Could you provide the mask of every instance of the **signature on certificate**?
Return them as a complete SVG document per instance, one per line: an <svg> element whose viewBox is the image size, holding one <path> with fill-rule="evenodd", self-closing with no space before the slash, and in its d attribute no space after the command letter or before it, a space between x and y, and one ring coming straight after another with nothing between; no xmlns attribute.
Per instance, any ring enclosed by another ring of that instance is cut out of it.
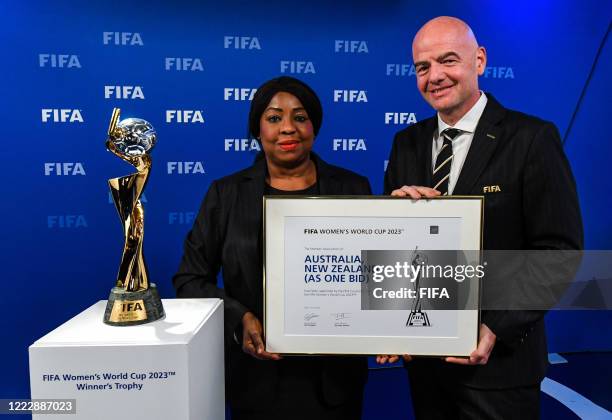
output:
<svg viewBox="0 0 612 420"><path fill-rule="evenodd" d="M310 321L314 318L319 317L319 315L311 312L304 314L304 320L306 321Z"/></svg>

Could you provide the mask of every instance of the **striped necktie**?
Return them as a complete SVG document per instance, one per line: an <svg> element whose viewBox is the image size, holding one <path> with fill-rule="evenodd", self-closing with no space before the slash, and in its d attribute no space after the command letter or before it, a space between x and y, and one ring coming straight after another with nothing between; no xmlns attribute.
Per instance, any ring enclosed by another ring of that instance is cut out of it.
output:
<svg viewBox="0 0 612 420"><path fill-rule="evenodd" d="M443 130L441 134L443 138L443 144L438 153L432 175L432 188L441 192L441 195L448 195L448 184L453 156L452 145L452 140L462 131L454 128L448 128Z"/></svg>

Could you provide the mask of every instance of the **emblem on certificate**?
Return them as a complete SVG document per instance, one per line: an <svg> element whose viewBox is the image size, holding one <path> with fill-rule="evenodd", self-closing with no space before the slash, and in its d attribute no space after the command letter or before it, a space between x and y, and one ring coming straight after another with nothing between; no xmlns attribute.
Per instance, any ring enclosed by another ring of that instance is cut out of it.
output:
<svg viewBox="0 0 612 420"><path fill-rule="evenodd" d="M115 286L111 290L104 316L104 322L109 325L124 326L143 324L163 318L165 313L155 284L149 282L149 277L143 254L144 224L144 208L140 199L149 177L152 163L150 153L156 143L157 138L156 133L151 124L144 120L136 118L129 118L119 121L120 109L115 107L110 122L106 146L109 151L136 168L137 172L129 175L109 179L108 183L122 225L124 237L124 245Z"/></svg>
<svg viewBox="0 0 612 420"><path fill-rule="evenodd" d="M419 295L417 294L413 307L406 322L406 326L412 327L415 326L420 326L427 327L431 326L427 312L423 311ZM415 267L426 264L427 260L427 256L421 255L416 248L411 259L411 266ZM418 274L415 279L414 286L414 290L418 292L421 274Z"/></svg>

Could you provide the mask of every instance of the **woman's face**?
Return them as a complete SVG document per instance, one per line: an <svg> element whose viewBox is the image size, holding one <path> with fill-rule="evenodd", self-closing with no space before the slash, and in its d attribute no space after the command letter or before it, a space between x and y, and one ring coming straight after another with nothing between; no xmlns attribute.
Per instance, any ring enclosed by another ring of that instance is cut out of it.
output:
<svg viewBox="0 0 612 420"><path fill-rule="evenodd" d="M311 120L299 99L290 93L284 92L279 92L271 99L260 120L260 138L264 152L268 161L279 166L288 167L296 166L308 158L314 141L314 132Z"/></svg>

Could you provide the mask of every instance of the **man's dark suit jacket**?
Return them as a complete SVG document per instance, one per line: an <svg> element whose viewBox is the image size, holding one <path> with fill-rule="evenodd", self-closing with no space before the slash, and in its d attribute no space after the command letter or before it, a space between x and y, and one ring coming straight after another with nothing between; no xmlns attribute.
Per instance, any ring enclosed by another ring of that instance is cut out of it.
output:
<svg viewBox="0 0 612 420"><path fill-rule="evenodd" d="M583 249L583 233L575 182L557 130L553 124L525 114L505 109L488 93L488 101L477 127L460 175L453 191L453 195L485 195L483 246L484 250ZM473 367L448 365L449 374L455 374L462 383L479 388L505 388L538 384L543 379L548 361L543 317L544 311L483 311L481 319L497 336L497 341L487 365ZM435 116L401 130L395 137L385 176L385 194L405 185L431 186L433 135L438 126ZM499 186L500 192L486 192L484 186Z"/></svg>
<svg viewBox="0 0 612 420"><path fill-rule="evenodd" d="M208 191L192 229L185 240L183 257L173 281L178 298L220 298L224 300L226 361L226 383L229 399L234 407L245 409L265 406L273 400L277 391L278 362L258 360L244 353L233 335L241 328L241 320L246 311L250 311L263 320L262 254L262 202L267 171L265 159L256 160L253 166L213 182ZM336 405L362 392L367 376L367 360L361 357L319 357L321 393L327 404ZM328 164L315 155L310 154L316 165L319 190L321 195L370 195L371 191L368 179L353 172ZM224 289L217 287L217 274L222 269Z"/></svg>

